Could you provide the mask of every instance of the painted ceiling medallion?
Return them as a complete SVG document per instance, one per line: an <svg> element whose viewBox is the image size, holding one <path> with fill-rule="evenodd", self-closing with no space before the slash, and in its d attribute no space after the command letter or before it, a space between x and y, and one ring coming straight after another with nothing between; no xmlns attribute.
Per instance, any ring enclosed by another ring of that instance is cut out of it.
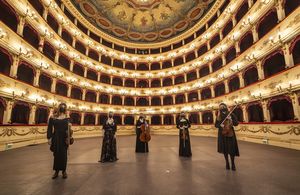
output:
<svg viewBox="0 0 300 195"><path fill-rule="evenodd" d="M109 34L120 38L125 41L142 42L158 42L175 36L183 32L196 23L208 10L215 0L72 0L73 3L86 19L103 31Z"/></svg>

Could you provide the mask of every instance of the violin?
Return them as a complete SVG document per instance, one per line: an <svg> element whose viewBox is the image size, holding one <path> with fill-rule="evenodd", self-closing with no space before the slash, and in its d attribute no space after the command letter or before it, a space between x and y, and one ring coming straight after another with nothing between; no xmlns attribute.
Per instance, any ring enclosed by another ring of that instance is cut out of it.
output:
<svg viewBox="0 0 300 195"><path fill-rule="evenodd" d="M141 142L145 142L146 143L150 141L151 140L150 129L149 125L148 125L146 121L145 123L141 125L141 133L139 138Z"/></svg>
<svg viewBox="0 0 300 195"><path fill-rule="evenodd" d="M223 123L224 126L222 130L222 135L226 136L227 137L232 137L234 135L233 124L231 117L231 115L237 106L237 104L228 114L225 118L220 125L222 125ZM217 116L220 117L220 116L221 115Z"/></svg>

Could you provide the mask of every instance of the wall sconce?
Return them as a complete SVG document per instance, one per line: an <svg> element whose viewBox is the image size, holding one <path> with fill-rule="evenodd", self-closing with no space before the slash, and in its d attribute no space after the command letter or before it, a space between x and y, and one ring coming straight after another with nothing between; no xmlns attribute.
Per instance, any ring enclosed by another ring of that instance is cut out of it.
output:
<svg viewBox="0 0 300 195"><path fill-rule="evenodd" d="M163 56L158 56L157 59L159 61L161 61L165 59L165 57Z"/></svg>
<svg viewBox="0 0 300 195"><path fill-rule="evenodd" d="M136 62L137 61L139 60L139 57L135 56L134 55L131 59L131 60Z"/></svg>
<svg viewBox="0 0 300 195"><path fill-rule="evenodd" d="M56 3L52 0L49 0L49 2L46 6L46 7L50 7L56 9L58 7Z"/></svg>
<svg viewBox="0 0 300 195"><path fill-rule="evenodd" d="M81 36L81 32L80 32L76 30L74 30L73 33L74 37Z"/></svg>
<svg viewBox="0 0 300 195"><path fill-rule="evenodd" d="M255 61L257 61L257 58L256 58L254 53L252 53L247 55L246 54L245 59L248 60L250 62L254 60Z"/></svg>
<svg viewBox="0 0 300 195"><path fill-rule="evenodd" d="M271 0L261 0L260 2L264 5L268 4L270 1Z"/></svg>
<svg viewBox="0 0 300 195"><path fill-rule="evenodd" d="M28 58L32 57L33 54L32 53L29 49L24 48L21 46L19 46L19 50L17 55L20 57L23 56L26 58Z"/></svg>
<svg viewBox="0 0 300 195"><path fill-rule="evenodd" d="M37 68L40 69L45 69L45 70L49 68L50 65L48 63L41 61L40 64L37 65Z"/></svg>
<svg viewBox="0 0 300 195"><path fill-rule="evenodd" d="M63 72L55 71L54 75L55 73L55 77L60 78L61 78L65 75L64 74Z"/></svg>
<svg viewBox="0 0 300 195"><path fill-rule="evenodd" d="M1 39L7 36L7 34L1 27L0 29L0 39Z"/></svg>
<svg viewBox="0 0 300 195"><path fill-rule="evenodd" d="M24 19L25 17L29 17L29 18L34 20L37 19L37 16L35 12L29 9L31 8L27 7L25 13L23 15Z"/></svg>
<svg viewBox="0 0 300 195"><path fill-rule="evenodd" d="M149 56L147 58L146 56L146 60L149 62L151 62L155 59L153 57Z"/></svg>

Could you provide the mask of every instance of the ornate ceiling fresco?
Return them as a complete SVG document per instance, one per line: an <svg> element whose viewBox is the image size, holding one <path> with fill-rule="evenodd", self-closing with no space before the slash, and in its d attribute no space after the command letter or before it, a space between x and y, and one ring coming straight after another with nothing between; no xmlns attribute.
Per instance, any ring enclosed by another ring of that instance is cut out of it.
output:
<svg viewBox="0 0 300 195"><path fill-rule="evenodd" d="M73 3L86 19L103 31L126 41L137 42L158 42L175 36L186 30L202 18L215 0L72 0Z"/></svg>

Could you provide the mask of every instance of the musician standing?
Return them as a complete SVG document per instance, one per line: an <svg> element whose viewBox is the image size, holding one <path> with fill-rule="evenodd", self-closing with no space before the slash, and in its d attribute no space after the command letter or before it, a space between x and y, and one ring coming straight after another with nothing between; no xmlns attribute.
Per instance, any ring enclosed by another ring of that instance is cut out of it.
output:
<svg viewBox="0 0 300 195"><path fill-rule="evenodd" d="M239 156L239 150L237 141L233 126L237 126L238 125L238 121L236 116L232 113L230 113L228 109L226 104L222 103L219 106L219 112L216 120L215 127L218 128L218 152L224 154L224 156L226 164L226 169L229 170L230 168L229 164L228 155L230 155L231 161L231 168L234 172L236 170L235 163L235 156Z"/></svg>
<svg viewBox="0 0 300 195"><path fill-rule="evenodd" d="M176 124L178 129L179 129L179 156L187 157L191 157L192 156L190 138L189 133L189 129L191 126L189 119L186 118L184 112L181 112Z"/></svg>
<svg viewBox="0 0 300 195"><path fill-rule="evenodd" d="M149 152L148 143L149 142L143 142L140 140L140 136L142 132L141 127L143 125L148 125L148 123L147 123L145 115L141 114L139 118L136 123L136 148L135 152L138 153L147 153Z"/></svg>

